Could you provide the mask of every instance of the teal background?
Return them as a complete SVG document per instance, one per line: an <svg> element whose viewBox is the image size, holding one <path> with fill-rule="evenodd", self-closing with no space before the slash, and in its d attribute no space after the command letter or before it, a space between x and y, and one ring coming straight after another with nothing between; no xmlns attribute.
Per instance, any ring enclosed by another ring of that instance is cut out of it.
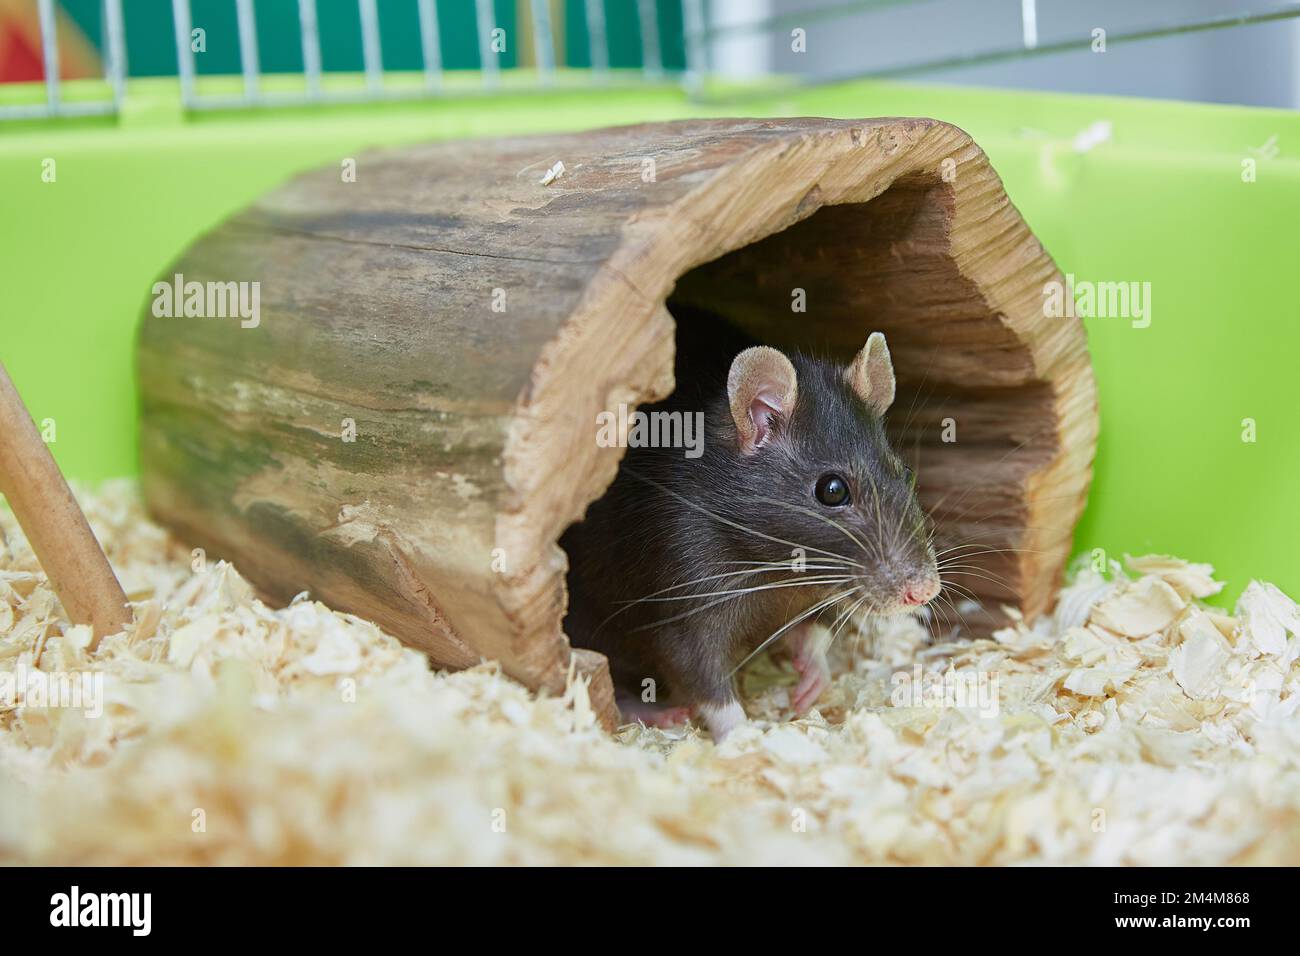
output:
<svg viewBox="0 0 1300 956"><path fill-rule="evenodd" d="M1300 118L1289 112L1196 104L869 82L745 97L729 103L692 104L674 87L506 94L359 106L184 116L174 79L134 80L121 118L0 125L0 354L36 418L57 420L56 458L72 477L93 480L136 472L131 337L154 277L197 235L298 171L357 155L365 147L445 138L579 128L701 115L932 116L964 126L987 151L1017 206L1061 267L1082 280L1152 282L1152 324L1144 330L1116 318L1086 321L1100 395L1101 435L1091 500L1075 540L1078 550L1102 547L1112 556L1159 551L1212 562L1229 581L1228 600L1255 576L1300 593L1300 512L1295 501L1300 452L1296 389L1300 318L1291 282L1300 252L1294 229L1300 218ZM1078 132L1101 120L1111 122L1111 139L1083 153L1073 146ZM57 159L57 183L40 181L44 158ZM1257 156L1257 182L1242 182L1241 163ZM1256 420L1259 440L1243 444L1241 421ZM1277 155L1252 153L1272 138ZM30 96L34 91L0 90L0 96Z"/></svg>
<svg viewBox="0 0 1300 956"><path fill-rule="evenodd" d="M129 71L132 76L176 75L177 66L171 0L131 0L123 5ZM290 73L303 71L297 0L258 0L254 7L262 72ZM201 74L234 74L241 70L234 0L191 0L192 25L206 30L207 52L196 56L196 71ZM358 6L353 0L318 0L317 6L323 70L353 72L363 68ZM383 63L388 70L414 70L422 67L416 0L377 0ZM444 69L479 69L479 61L474 0L442 0L437 5L442 60ZM633 67L641 65L642 51L635 0L604 0L610 66ZM560 65L590 67L584 0L564 0L562 22L556 26ZM685 60L680 3L660 1L656 5L663 62L668 70L682 70ZM102 48L102 0L61 0L61 6L95 45ZM500 65L508 68L520 62L521 51L515 42L520 24L516 0L494 0L495 23L507 31L508 43ZM522 53L526 62L532 51L526 44Z"/></svg>

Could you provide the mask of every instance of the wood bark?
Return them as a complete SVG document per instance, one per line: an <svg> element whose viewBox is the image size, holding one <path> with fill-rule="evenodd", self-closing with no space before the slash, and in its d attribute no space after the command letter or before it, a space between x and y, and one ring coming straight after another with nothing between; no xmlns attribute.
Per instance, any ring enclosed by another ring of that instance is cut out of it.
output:
<svg viewBox="0 0 1300 956"><path fill-rule="evenodd" d="M962 130L926 119L690 121L540 137L433 144L360 157L354 183L331 167L295 179L197 241L163 277L201 282L260 282L260 323L247 329L235 318L145 318L138 347L144 491L153 514L214 555L228 557L269 595L283 600L304 589L335 607L367 616L448 668L492 658L528 686L559 693L571 660L563 630L565 557L555 542L613 480L622 452L595 442L597 413L660 398L672 391L673 305L709 308L777 347L817 347L850 358L873 329L886 332L899 376L894 435L919 463L923 500L935 513L942 541L999 551L971 559L998 582L968 577L961 582L989 605L1014 604L1031 617L1049 608L1089 485L1097 424L1093 382L1081 323L1044 315L1044 286L1063 278L1008 199L986 157ZM598 655L580 655L606 720L614 718L607 671ZM559 160L566 172L545 187L541 177ZM807 311L792 310L794 289L804 290Z"/></svg>

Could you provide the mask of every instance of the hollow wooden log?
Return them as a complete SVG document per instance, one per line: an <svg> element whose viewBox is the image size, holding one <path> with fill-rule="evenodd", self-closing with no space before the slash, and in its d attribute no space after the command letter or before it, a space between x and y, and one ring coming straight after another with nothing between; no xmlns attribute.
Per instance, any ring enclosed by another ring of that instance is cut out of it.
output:
<svg viewBox="0 0 1300 956"><path fill-rule="evenodd" d="M561 690L571 658L560 624L567 604L560 535L612 481L623 451L596 444L597 413L662 398L673 389L674 307L707 308L777 347L818 347L847 359L874 329L886 332L899 377L894 436L919 464L922 498L938 519L939 543L995 552L970 559L997 581L966 577L963 586L990 604L1013 603L1031 618L1049 607L1088 488L1097 427L1094 388L1082 327L1076 319L1044 317L1044 286L1063 278L1008 199L986 157L961 129L927 119L695 121L532 138L437 144L375 153L360 159L354 183L332 168L298 177L199 240L164 277L167 282L260 282L260 319L145 316L138 347L143 485L151 511L190 540L234 561L264 591L283 600L304 588L336 607L367 616L446 667L465 667L486 656L535 689ZM614 714L603 658L586 652L579 659L609 720ZM566 172L545 186L541 178L559 160Z"/></svg>

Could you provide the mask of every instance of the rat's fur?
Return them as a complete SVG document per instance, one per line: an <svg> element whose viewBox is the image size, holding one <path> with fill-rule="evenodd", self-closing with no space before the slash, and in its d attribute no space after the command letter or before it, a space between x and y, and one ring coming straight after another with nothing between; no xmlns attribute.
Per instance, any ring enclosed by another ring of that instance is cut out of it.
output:
<svg viewBox="0 0 1300 956"><path fill-rule="evenodd" d="M733 670L760 643L822 599L858 586L850 601L866 598L861 609L890 614L902 609L898 596L910 581L935 577L935 561L909 471L890 447L881 420L848 385L843 365L799 354L789 356L797 375L798 395L792 416L780 418L769 441L750 455L742 454L725 384L732 357L751 343L700 316L680 319L676 393L644 411L705 411L704 454L692 460L679 448L629 448L614 485L561 540L571 560L566 630L574 644L606 653L617 685L638 698L652 678L656 701L714 710L736 703ZM825 507L813 495L818 478L833 471L847 478L852 502L840 508ZM791 583L842 573L852 577L844 584L797 584L737 596L716 593L763 584ZM757 561L786 562L780 569L735 575ZM807 571L795 570L795 545L805 548ZM847 601L824 611L828 624L849 606ZM829 553L862 564L851 568L826 560Z"/></svg>

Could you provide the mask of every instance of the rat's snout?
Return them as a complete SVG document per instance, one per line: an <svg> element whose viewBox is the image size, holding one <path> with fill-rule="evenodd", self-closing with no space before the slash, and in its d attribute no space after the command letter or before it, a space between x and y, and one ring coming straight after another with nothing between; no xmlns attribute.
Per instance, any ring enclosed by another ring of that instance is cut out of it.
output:
<svg viewBox="0 0 1300 956"><path fill-rule="evenodd" d="M940 593L941 586L937 573L927 570L900 573L896 570L876 579L875 592L878 596L875 613L889 615L910 612L928 603Z"/></svg>
<svg viewBox="0 0 1300 956"><path fill-rule="evenodd" d="M909 606L919 606L927 603L939 594L940 584L936 577L925 577L907 582L902 589L902 602Z"/></svg>

